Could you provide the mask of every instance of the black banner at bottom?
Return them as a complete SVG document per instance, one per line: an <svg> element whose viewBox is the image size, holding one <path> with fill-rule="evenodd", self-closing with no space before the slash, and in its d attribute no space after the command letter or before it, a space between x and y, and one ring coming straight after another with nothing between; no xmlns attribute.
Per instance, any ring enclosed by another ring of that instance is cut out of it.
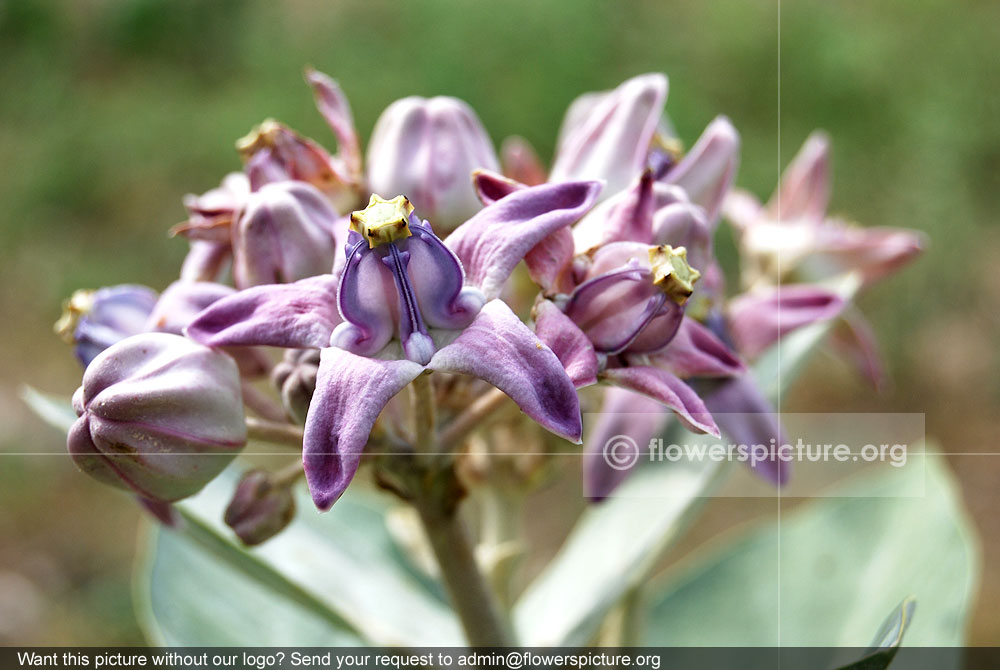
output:
<svg viewBox="0 0 1000 670"><path fill-rule="evenodd" d="M554 668L584 670L631 668L658 670L688 669L709 670L747 669L830 670L841 668L872 670L886 667L884 659L871 657L868 650L847 648L736 648L478 648L316 648L278 647L114 648L86 647L23 648L0 648L0 666L3 670L37 668L108 670L155 668L207 670L286 670L290 669L351 670L358 668L387 670L468 668L514 670ZM932 670L1000 668L1000 648L904 648L900 649L891 663L892 670Z"/></svg>

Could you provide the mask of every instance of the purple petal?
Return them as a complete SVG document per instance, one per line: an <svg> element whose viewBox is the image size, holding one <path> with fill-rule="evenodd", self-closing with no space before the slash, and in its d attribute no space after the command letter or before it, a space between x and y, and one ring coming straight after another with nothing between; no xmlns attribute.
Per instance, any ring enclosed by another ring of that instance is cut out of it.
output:
<svg viewBox="0 0 1000 670"><path fill-rule="evenodd" d="M330 347L322 350L315 392L307 414L303 450L303 459L308 485L317 508L324 511L330 508L348 486L356 471L373 426L384 406L425 369L418 364L406 360L387 361L358 356L342 349Z"/></svg>
<svg viewBox="0 0 1000 670"><path fill-rule="evenodd" d="M422 225L411 227L413 235L402 244L410 255L409 272L422 315L430 328L459 329L468 325L486 302L479 289L464 286L464 275L457 257L428 229Z"/></svg>
<svg viewBox="0 0 1000 670"><path fill-rule="evenodd" d="M751 375L745 374L725 381L705 395L705 403L724 432L733 443L749 446L760 445L767 447L785 444L786 440L778 414L764 396ZM757 473L772 483L783 484L787 481L790 471L790 463L777 459L758 461L752 464Z"/></svg>
<svg viewBox="0 0 1000 670"><path fill-rule="evenodd" d="M479 287L489 300L498 296L504 283L515 267L532 248L553 232L577 221L592 205L601 187L598 182L569 182L531 187L513 193L482 210L453 232L445 241L445 245L455 252L464 265L469 283Z"/></svg>
<svg viewBox="0 0 1000 670"><path fill-rule="evenodd" d="M785 221L804 218L819 222L823 220L829 203L831 184L829 164L829 138L823 132L815 132L810 135L799 152L783 173L778 191L767 205L774 220Z"/></svg>
<svg viewBox="0 0 1000 670"><path fill-rule="evenodd" d="M551 301L543 300L535 306L535 334L556 354L577 389L597 383L598 361L593 345L583 332Z"/></svg>
<svg viewBox="0 0 1000 670"><path fill-rule="evenodd" d="M814 257L806 260L807 263L814 259L821 271L834 272L859 271L865 283L869 284L895 272L918 256L926 245L925 237L917 232L904 229L883 227L865 228L858 227L834 220L827 220L819 230L819 235L814 248Z"/></svg>
<svg viewBox="0 0 1000 670"><path fill-rule="evenodd" d="M321 275L289 284L266 285L251 288L217 301L198 316L185 330L186 336L209 346L257 345L299 348L319 348L328 346L333 329L341 320L336 305L337 280L331 275Z"/></svg>
<svg viewBox="0 0 1000 670"><path fill-rule="evenodd" d="M714 226L726 195L733 182L739 159L740 139L738 133L726 117L720 116L711 122L696 143L680 162L663 178L665 182L676 184L684 188L691 200L705 209L709 223Z"/></svg>
<svg viewBox="0 0 1000 670"><path fill-rule="evenodd" d="M361 175L362 159L359 140L357 135L349 102L337 83L327 75L308 67L305 73L306 81L312 86L317 107L336 137L338 144L338 156L343 162L349 175Z"/></svg>
<svg viewBox="0 0 1000 670"><path fill-rule="evenodd" d="M649 244L652 239L652 222L655 203L652 172L647 169L633 185L625 191L608 213L604 226L604 241L631 241Z"/></svg>
<svg viewBox="0 0 1000 670"><path fill-rule="evenodd" d="M527 188L526 184L520 182L493 171L482 169L476 169L472 173L473 183L480 201L485 205L490 205L516 191Z"/></svg>
<svg viewBox="0 0 1000 670"><path fill-rule="evenodd" d="M640 393L659 402L674 411L685 426L693 432L706 433L719 437L720 432L708 409L694 390L674 375L659 368L639 365L625 368L613 368L602 373L602 379L614 385Z"/></svg>
<svg viewBox="0 0 1000 670"><path fill-rule="evenodd" d="M664 349L653 357L653 362L659 367L665 368L682 378L693 377L725 377L743 374L746 370L745 366L727 346L707 328L692 318L685 317L674 337Z"/></svg>
<svg viewBox="0 0 1000 670"><path fill-rule="evenodd" d="M584 495L592 501L597 502L606 499L631 473L631 468L621 469L611 467L605 455L605 448L619 436L628 436L640 450L653 438L661 434L670 420L670 415L658 401L623 388L611 387L606 389L598 420L584 442L583 457L583 477Z"/></svg>
<svg viewBox="0 0 1000 670"><path fill-rule="evenodd" d="M549 178L551 182L579 179L603 179L607 181L606 195L611 195L626 187L642 170L663 109L668 86L666 77L661 74L646 74L628 80L613 91L597 96L590 94L572 104L563 125L556 156Z"/></svg>
<svg viewBox="0 0 1000 670"><path fill-rule="evenodd" d="M845 306L843 299L830 290L815 285L788 285L769 290L739 295L731 301L729 315L730 331L739 351L748 358L756 357L783 336L801 327L837 316Z"/></svg>
<svg viewBox="0 0 1000 670"><path fill-rule="evenodd" d="M346 349L360 355L373 355L388 343L396 332L396 311L401 298L397 290L393 274L387 271L378 254L368 250L364 241L358 241L349 253L336 296L345 322L337 327L330 340L330 345Z"/></svg>
<svg viewBox="0 0 1000 670"><path fill-rule="evenodd" d="M557 355L523 324L503 301L493 300L485 305L473 323L463 331L455 341L439 350L427 367L444 372L468 374L484 380L498 388L512 398L526 414L551 432L578 443L582 432L579 403L574 386Z"/></svg>

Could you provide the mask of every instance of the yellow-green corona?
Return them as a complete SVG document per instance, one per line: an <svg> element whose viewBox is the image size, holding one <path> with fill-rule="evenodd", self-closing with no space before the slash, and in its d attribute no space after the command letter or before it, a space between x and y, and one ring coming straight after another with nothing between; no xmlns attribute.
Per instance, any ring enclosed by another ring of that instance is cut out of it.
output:
<svg viewBox="0 0 1000 670"><path fill-rule="evenodd" d="M269 118L254 128L245 136L236 141L236 149L244 158L248 158L258 151L262 149L273 147L277 136L283 130L283 125L274 119Z"/></svg>
<svg viewBox="0 0 1000 670"><path fill-rule="evenodd" d="M694 284L701 277L701 273L696 269L690 266L687 261L687 251L685 247L674 248L669 245L664 245L649 248L649 258L653 273L653 282L669 297L679 305L684 305L692 294Z"/></svg>
<svg viewBox="0 0 1000 670"><path fill-rule="evenodd" d="M378 195L372 193L368 206L363 210L352 212L350 228L363 236L371 248L397 240L407 238L412 235L408 224L409 216L415 210L413 206L405 196L399 195L391 199L384 199Z"/></svg>
<svg viewBox="0 0 1000 670"><path fill-rule="evenodd" d="M72 296L63 303L63 311L61 316L54 326L55 333L65 342L69 344L75 344L75 332L80 318L90 312L94 303L94 290L81 289L74 292Z"/></svg>

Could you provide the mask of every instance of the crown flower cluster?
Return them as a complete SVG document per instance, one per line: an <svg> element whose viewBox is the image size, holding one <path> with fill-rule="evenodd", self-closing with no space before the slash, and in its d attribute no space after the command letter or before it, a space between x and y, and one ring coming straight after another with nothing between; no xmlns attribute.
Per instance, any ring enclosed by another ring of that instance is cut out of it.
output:
<svg viewBox="0 0 1000 670"><path fill-rule="evenodd" d="M594 501L607 497L625 476L600 458L600 447L639 414L646 418L628 434L656 436L673 420L692 431L754 444L782 437L781 423L748 368L779 339L809 324L833 321L850 357L875 384L881 373L868 328L836 282L850 276L863 288L901 268L919 253L924 241L911 231L861 227L829 214L829 140L821 133L810 136L766 205L734 187L740 158L740 135L728 117L714 118L688 151L664 114L669 82L660 73L637 76L608 91L583 95L568 106L549 170L524 138L507 138L499 153L471 106L452 97L403 98L385 109L364 152L347 98L331 77L309 69L305 77L336 142L336 152L269 117L236 143L243 166L208 192L183 199L188 217L171 231L190 245L176 281L160 291L133 283L75 293L56 327L85 368L67 447L80 469L100 481L130 491L163 520L171 520L170 504L197 492L233 461L249 440L276 438L301 450L301 462L279 473L249 468L234 494L225 520L246 544L258 544L281 532L296 512L291 490L302 473L316 507L326 511L342 496L367 461L381 485L422 506L431 498L453 505L491 468L476 470L470 454L474 447L504 453L501 435L520 435L541 454L582 447L585 495ZM739 271L724 272L713 246L723 224L736 233ZM755 463L758 474L779 486L790 476L785 462ZM601 407L598 424L585 436L581 417L581 396ZM268 347L285 349L280 362ZM537 438L532 422L550 434Z"/></svg>

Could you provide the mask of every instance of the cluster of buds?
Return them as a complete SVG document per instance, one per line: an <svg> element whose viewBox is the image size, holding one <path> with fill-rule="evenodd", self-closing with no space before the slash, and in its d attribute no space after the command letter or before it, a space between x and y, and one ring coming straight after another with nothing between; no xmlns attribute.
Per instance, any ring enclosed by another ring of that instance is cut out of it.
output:
<svg viewBox="0 0 1000 670"><path fill-rule="evenodd" d="M824 280L853 273L869 284L912 259L922 242L910 232L852 227L826 215L829 192L828 142L820 135L810 139L766 207L733 188L740 151L740 136L726 117L717 117L686 153L664 115L668 79L656 73L630 79L612 91L584 95L569 105L550 171L523 138L507 138L499 156L472 108L455 98L406 98L391 104L378 120L364 158L347 99L332 78L311 70L306 77L338 144L335 154L270 118L237 143L245 168L203 195L185 198L189 219L173 229L191 244L178 281L162 292L131 285L74 294L58 327L86 368L68 448L81 469L104 482L128 489L165 518L168 504L197 492L227 466L247 440L246 410L273 424L270 433L301 434L302 463L278 474L253 469L240 481L225 519L247 545L262 542L285 528L295 511L291 485L303 471L316 507L326 510L346 491L365 455L378 455L386 444L397 451L453 456L507 397L532 421L563 440L583 445L586 496L606 498L622 478L598 457L607 436L622 432L621 415L645 412L647 425L629 428L657 435L674 416L688 430L765 445L782 431L773 410L748 373L748 365L780 338L808 324L846 318L849 306ZM723 213L739 233L743 287L728 293L712 244ZM583 436L578 389L601 388L603 414L592 435ZM761 475L780 485L788 476L785 463L756 463ZM504 415L503 435L515 434L524 417ZM270 397L249 383L267 376L274 382ZM260 347L284 347L288 353L277 364ZM531 283L507 281L522 262ZM396 397L409 386L414 400L409 411ZM402 481L401 470L386 467L381 480ZM526 321L511 306L532 305Z"/></svg>

